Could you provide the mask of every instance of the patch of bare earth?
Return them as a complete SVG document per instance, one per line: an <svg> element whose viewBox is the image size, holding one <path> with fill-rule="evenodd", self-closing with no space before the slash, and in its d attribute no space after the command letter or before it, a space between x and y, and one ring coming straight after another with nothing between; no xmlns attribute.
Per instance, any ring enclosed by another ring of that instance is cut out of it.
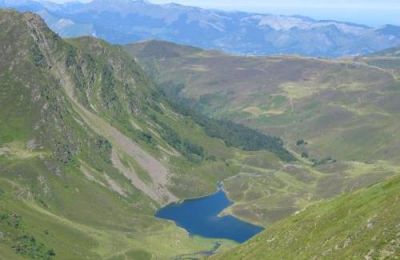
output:
<svg viewBox="0 0 400 260"><path fill-rule="evenodd" d="M91 112L81 105L75 97L74 92L75 86L64 66L64 65L54 60L51 54L51 49L40 27L34 19L28 19L27 22L32 31L31 35L38 44L42 52L51 66L52 70L56 78L60 79L60 82L72 104L74 109L91 129L98 134L108 139L113 145L113 147L130 156L148 173L152 180L153 185L147 185L143 183L134 171L126 169L122 164L114 150L113 157L114 166L120 170L126 176L130 176L129 178L134 186L148 195L153 199L161 204L166 204L179 200L167 188L169 177L169 171L162 163L145 151L131 139L126 136L102 118Z"/></svg>
<svg viewBox="0 0 400 260"><path fill-rule="evenodd" d="M126 167L121 161L118 152L113 148L112 155L112 161L114 166L128 179L129 179L134 186L154 200L160 202L171 202L176 200L176 197L167 190L160 183L154 182L150 184L147 184L141 180L135 170L130 167Z"/></svg>

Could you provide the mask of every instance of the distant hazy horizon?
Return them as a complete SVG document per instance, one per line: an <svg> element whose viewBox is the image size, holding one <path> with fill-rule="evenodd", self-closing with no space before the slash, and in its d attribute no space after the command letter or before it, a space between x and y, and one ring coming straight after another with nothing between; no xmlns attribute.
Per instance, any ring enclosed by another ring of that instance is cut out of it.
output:
<svg viewBox="0 0 400 260"><path fill-rule="evenodd" d="M230 0L152 0L148 2L160 4L173 2L185 5L233 11L240 11L266 13L288 15L301 15L320 20L327 19L344 21L363 24L376 27L386 24L391 24L400 25L400 1L394 0L380 0L379 2L375 0L338 0L334 1L300 0L282 0L277 2L254 0L238 0L234 2ZM49 1L60 3L75 1L78 0L51 0ZM82 2L90 2L90 0L79 0Z"/></svg>

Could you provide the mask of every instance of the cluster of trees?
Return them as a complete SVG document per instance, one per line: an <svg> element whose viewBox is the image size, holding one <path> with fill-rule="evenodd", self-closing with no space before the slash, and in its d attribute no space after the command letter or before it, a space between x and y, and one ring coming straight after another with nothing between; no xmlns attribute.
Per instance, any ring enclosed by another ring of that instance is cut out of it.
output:
<svg viewBox="0 0 400 260"><path fill-rule="evenodd" d="M230 121L210 118L198 112L197 109L193 108L193 102L180 97L177 93L169 93L163 92L173 108L179 113L190 117L204 129L208 136L221 139L229 146L236 147L244 150L251 151L267 150L273 152L281 159L285 161L291 161L295 160L294 156L285 149L281 138L263 134L258 131ZM176 89L180 89L178 86Z"/></svg>
<svg viewBox="0 0 400 260"><path fill-rule="evenodd" d="M189 160L193 162L201 162L205 157L205 152L203 147L193 143L190 140L182 138L175 130L163 122L154 117L153 119L161 128L160 133L164 140L170 145L176 149L184 156Z"/></svg>
<svg viewBox="0 0 400 260"><path fill-rule="evenodd" d="M95 141L95 148L98 152L101 157L108 162L111 163L111 161L112 145L106 138L99 136Z"/></svg>
<svg viewBox="0 0 400 260"><path fill-rule="evenodd" d="M42 53L37 45L33 45L31 49L31 57L33 62L35 66L44 68L45 66L46 68L47 64L45 57Z"/></svg>
<svg viewBox="0 0 400 260"><path fill-rule="evenodd" d="M337 160L329 156L321 159L310 158L310 156L306 148L306 145L308 145L308 142L303 139L301 139L296 142L296 145L301 148L302 152L300 157L308 159L314 164L312 165L317 166L332 163L336 163L337 161Z"/></svg>
<svg viewBox="0 0 400 260"><path fill-rule="evenodd" d="M297 141L296 144L298 146L304 146L309 144L303 139L301 139Z"/></svg>
<svg viewBox="0 0 400 260"><path fill-rule="evenodd" d="M20 216L14 213L8 213L2 212L0 215L0 228L5 235L2 239L2 243L6 244L10 244L11 248L18 254L24 257L31 259L38 259L49 260L53 259L56 255L55 251L46 247L43 243L39 242L34 236L26 232Z"/></svg>
<svg viewBox="0 0 400 260"><path fill-rule="evenodd" d="M113 75L112 66L108 65L103 68L102 73L102 81L103 81L101 85L101 96L103 103L104 106L108 109L115 107L118 102L118 98L116 93L115 90L116 82Z"/></svg>
<svg viewBox="0 0 400 260"><path fill-rule="evenodd" d="M327 158L317 159L311 159L311 162L312 160L314 166L316 166L332 163L336 163L337 161L338 160L331 158L333 157L325 157Z"/></svg>
<svg viewBox="0 0 400 260"><path fill-rule="evenodd" d="M53 249L51 249L47 250L44 244L37 241L34 236L24 234L16 239L16 243L12 246L17 254L19 254L25 256L29 258L36 259L51 260L56 255Z"/></svg>

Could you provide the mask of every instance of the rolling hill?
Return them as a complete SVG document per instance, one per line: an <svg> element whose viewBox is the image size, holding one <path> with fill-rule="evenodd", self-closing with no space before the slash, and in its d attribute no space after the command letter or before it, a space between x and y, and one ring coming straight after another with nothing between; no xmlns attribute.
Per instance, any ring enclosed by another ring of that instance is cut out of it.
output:
<svg viewBox="0 0 400 260"><path fill-rule="evenodd" d="M218 242L222 243L221 249L231 246L233 242L193 237L172 223L154 218L154 212L165 204L185 198L196 197L215 191L218 182L241 171L236 161L251 154L260 154L279 164L279 158L266 150L246 151L226 146L222 140L205 135L204 129L188 117L176 113L162 97L139 66L120 48L92 38L64 40L50 30L41 18L34 14L0 10L0 21L1 62L0 69L0 102L2 106L0 114L0 259L38 258L43 259L136 259L167 258L183 254L208 251Z"/></svg>
<svg viewBox="0 0 400 260"><path fill-rule="evenodd" d="M158 86L166 96L188 109L194 109L215 118L229 119L268 134L280 136L289 150L306 165L287 164L277 171L268 171L269 166L260 159L251 159L252 162L263 166L264 170L246 169L247 173L232 177L224 181L231 199L238 202L229 211L267 226L291 214L315 201L334 197L342 193L347 193L383 180L390 175L397 175L399 171L398 156L399 139L396 134L399 130L398 117L400 86L396 72L399 67L393 65L390 69L371 63L378 58L386 62L395 58L388 52L389 58L374 55L352 59L329 60L291 56L261 57L249 57L237 56L159 41L150 41L125 46L126 50L134 57L157 82ZM288 182L285 176L297 177Z"/></svg>
<svg viewBox="0 0 400 260"><path fill-rule="evenodd" d="M400 254L400 221L399 217L400 179L397 177L386 182L375 185L350 194L343 195L333 200L322 202L309 207L295 215L274 224L261 234L255 237L245 244L229 252L211 258L215 259L397 259Z"/></svg>
<svg viewBox="0 0 400 260"><path fill-rule="evenodd" d="M195 256L214 249L217 242L222 244L217 250L224 253L235 245L232 241L194 237L172 223L153 217L156 210L171 202L205 195L215 191L218 182L223 181L227 194L234 204L224 212L267 227L320 200L361 189L398 174L400 168L397 163L396 138L379 140L382 146L370 151L376 137L368 132L373 121L378 132L383 130L382 123L389 126L388 131L396 131L396 99L398 85L393 73L381 67L370 65L368 59L356 61L331 61L293 57L258 58L230 56L222 53L161 42L147 42L125 47L111 45L101 40L90 37L63 39L49 29L43 20L35 14L1 10L0 17L0 83L0 245L1 259L163 259ZM332 126L325 123L332 120L331 115L350 128L360 121L368 140L362 143L362 155L354 154L357 140L338 142L335 147L325 147L314 135L333 139L335 131L317 134L311 123L329 130ZM261 127L234 110L259 106L266 111L281 111L296 118L285 126L277 119ZM266 102L260 94L263 86L267 86L264 97L269 95L275 102L264 108L258 103L250 103L250 97L258 97L255 102ZM340 91L363 94L361 101L352 107L353 96L339 95ZM292 84L311 83L299 92L297 88L286 86L288 74ZM307 104L319 91L320 103L307 109ZM354 117L342 119L338 108L354 113ZM299 116L318 111L317 118L311 116L306 123ZM251 79L248 91L242 91L241 81ZM325 88L339 83L343 84L330 94ZM303 134L296 136L291 130L303 126ZM335 107L332 113L326 102L329 97ZM226 93L235 98L225 101ZM370 96L379 92L377 100ZM199 110L215 117L204 116ZM231 123L227 118L243 124ZM290 71L281 72L282 67ZM236 69L233 74L232 63Z"/></svg>
<svg viewBox="0 0 400 260"><path fill-rule="evenodd" d="M220 242L222 252L233 246L233 242L191 236L174 224L154 217L155 210L171 202L205 195L215 191L218 182L223 180L227 192L234 203L226 212L259 225L268 225L287 216L322 197L335 195L347 190L352 190L385 178L393 172L377 173L369 168L361 169L356 175L349 172L340 177L343 183L324 195L318 191L327 184L322 181L333 176L290 156L281 140L232 123L216 121L194 113L184 113L163 94L141 68L121 47L110 45L103 41L88 37L64 40L50 30L40 17L31 13L21 13L1 10L0 17L1 32L0 99L2 106L0 114L0 203L1 257L7 259L41 258L46 259L137 259L166 258L195 255L212 250ZM228 126L230 135L224 135ZM357 166L347 165L348 170Z"/></svg>
<svg viewBox="0 0 400 260"><path fill-rule="evenodd" d="M41 1L24 0L10 1L4 0L0 2L0 7L10 7L22 11L32 11L42 16L52 29L64 37L73 37L87 35L94 35L112 43L125 44L141 40L157 39L192 45L208 49L216 49L234 53L255 55L276 54L295 54L307 56L315 56L332 57L365 54L400 45L400 27L392 25L387 25L381 28L373 28L361 25L337 21L318 21L307 17L237 12L227 12L197 8L175 4L156 5L146 1L118 0L95 0L86 4L80 3L70 3L62 5Z"/></svg>
<svg viewBox="0 0 400 260"><path fill-rule="evenodd" d="M384 57L374 55L352 59L329 60L291 56L259 57L248 57L236 56L214 51L208 51L157 41L149 41L126 46L126 50L136 58L157 81L160 88L169 96L185 99L197 109L216 118L226 118L270 134L281 136L290 149L298 152L311 159L320 160L328 157L341 161L355 161L370 163L382 160L393 162L399 162L399 139L395 137L400 127L398 123L400 86L398 68L400 68L397 58L389 54ZM163 50L164 55L160 55L159 50Z"/></svg>

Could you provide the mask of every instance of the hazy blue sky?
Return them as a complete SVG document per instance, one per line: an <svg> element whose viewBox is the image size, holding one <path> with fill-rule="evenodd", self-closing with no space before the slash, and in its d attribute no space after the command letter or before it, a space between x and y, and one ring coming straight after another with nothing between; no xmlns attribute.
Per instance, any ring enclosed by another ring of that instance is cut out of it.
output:
<svg viewBox="0 0 400 260"><path fill-rule="evenodd" d="M400 0L277 0L196 0L152 0L149 2L158 3L164 3L175 2L180 4L228 10L236 10L279 14L296 14L309 16L318 19L333 19L361 23L376 26L389 23L400 25ZM55 2L66 2L70 0L51 0ZM88 2L90 0L80 0Z"/></svg>

